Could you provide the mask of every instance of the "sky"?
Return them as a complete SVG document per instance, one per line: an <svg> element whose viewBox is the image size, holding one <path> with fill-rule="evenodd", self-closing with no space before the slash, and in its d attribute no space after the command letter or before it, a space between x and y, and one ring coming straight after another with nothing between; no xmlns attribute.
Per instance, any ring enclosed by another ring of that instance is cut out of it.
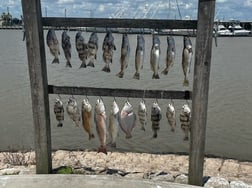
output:
<svg viewBox="0 0 252 188"><path fill-rule="evenodd" d="M42 16L55 17L89 17L100 18L98 17L107 18L141 18L164 19L197 19L197 12L198 0L41 0ZM252 0L216 0L215 15L215 19L229 21L227 20L234 19L244 21L252 21ZM19 18L22 13L21 0L0 0L0 14L9 10L13 17Z"/></svg>

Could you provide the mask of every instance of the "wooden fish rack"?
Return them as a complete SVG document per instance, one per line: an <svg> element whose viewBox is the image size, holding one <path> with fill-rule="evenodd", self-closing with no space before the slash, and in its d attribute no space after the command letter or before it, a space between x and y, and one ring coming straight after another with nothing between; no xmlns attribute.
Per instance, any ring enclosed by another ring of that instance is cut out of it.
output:
<svg viewBox="0 0 252 188"><path fill-rule="evenodd" d="M192 112L190 140L189 163L189 184L198 185L202 185L203 170L204 162L206 127L208 99L209 82L211 58L212 44L212 33L214 20L215 4L215 0L198 0L198 20L171 20L137 19L80 18L68 18L42 17L40 0L22 0L22 5L26 36L26 41L30 80L33 116L35 135L36 173L41 174L52 173L51 142L50 113L49 112L49 94L59 94L99 96L105 96L141 98L144 96L148 98L179 99L192 99ZM60 86L48 85L47 72L45 53L43 27L93 27L116 28L141 28L164 29L197 29L196 45L195 52L194 70L193 91L143 90L103 88L82 87L70 86Z"/></svg>

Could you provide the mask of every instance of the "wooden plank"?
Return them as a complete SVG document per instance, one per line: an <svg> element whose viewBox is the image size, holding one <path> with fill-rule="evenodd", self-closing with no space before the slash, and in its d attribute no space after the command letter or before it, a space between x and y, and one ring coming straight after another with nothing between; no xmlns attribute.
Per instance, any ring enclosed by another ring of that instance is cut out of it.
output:
<svg viewBox="0 0 252 188"><path fill-rule="evenodd" d="M52 168L51 153L51 143L50 122L49 103L47 85L48 87L46 64L45 52L44 47L44 40L43 31L41 23L41 9L40 0L22 0L22 5L24 21L24 25L26 36L26 43L28 60L30 80L33 117L35 136L34 134L35 140L36 166L36 173L41 174L45 174L50 173Z"/></svg>
<svg viewBox="0 0 252 188"><path fill-rule="evenodd" d="M44 17L42 20L43 26L62 27L94 27L115 28L142 28L163 29L196 29L197 27L197 21L195 20L171 20L149 19L123 19L95 18L75 18L53 17Z"/></svg>
<svg viewBox="0 0 252 188"><path fill-rule="evenodd" d="M202 186L203 181L203 169L204 163L205 145L206 125L207 117L208 95L209 87L210 67L211 63L212 43L212 38L214 18L215 6L215 0L199 0L198 7L198 22L196 42L194 74L193 88L192 105L191 133L190 145L189 168L189 184Z"/></svg>
<svg viewBox="0 0 252 188"><path fill-rule="evenodd" d="M191 91L185 90L187 91L178 91L158 90L146 90L134 89L104 88L84 87L59 86L49 85L48 88L48 92L51 94L58 94L73 95L77 95L98 96L102 96L119 97L140 98L147 98L168 99L181 99L190 100L192 95Z"/></svg>

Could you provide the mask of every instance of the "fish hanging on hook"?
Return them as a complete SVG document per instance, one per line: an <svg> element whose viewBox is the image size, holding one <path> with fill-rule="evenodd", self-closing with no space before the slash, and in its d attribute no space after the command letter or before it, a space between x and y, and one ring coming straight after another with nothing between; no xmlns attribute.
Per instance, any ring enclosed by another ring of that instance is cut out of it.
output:
<svg viewBox="0 0 252 188"><path fill-rule="evenodd" d="M143 35L137 35L137 45L135 55L135 67L136 71L133 77L134 79L138 79L139 81L140 77L140 69L143 69L144 60L145 52L145 41Z"/></svg>
<svg viewBox="0 0 252 188"><path fill-rule="evenodd" d="M151 69L153 72L152 80L153 79L158 79L160 78L158 72L159 68L160 54L161 54L160 41L159 37L157 35L153 35L152 46L150 56L150 61Z"/></svg>
<svg viewBox="0 0 252 188"><path fill-rule="evenodd" d="M88 98L84 99L83 98L82 105L82 123L84 130L88 133L89 137L89 141L90 140L95 137L93 133L91 122L92 111L92 107L90 103L89 102Z"/></svg>
<svg viewBox="0 0 252 188"><path fill-rule="evenodd" d="M151 116L152 126L153 134L153 138L157 138L157 133L160 128L159 123L160 125L160 121L162 118L161 109L158 104L157 101L155 101L152 106L151 111Z"/></svg>
<svg viewBox="0 0 252 188"><path fill-rule="evenodd" d="M56 119L58 122L57 128L58 127L63 127L64 115L64 111L63 102L59 99L61 98L56 98L54 105L54 114L55 112Z"/></svg>
<svg viewBox="0 0 252 188"><path fill-rule="evenodd" d="M168 47L167 45L166 61L166 66L164 70L163 69L162 74L167 75L170 69L174 64L176 52L175 44L175 40L174 40L173 36L167 36L167 43Z"/></svg>
<svg viewBox="0 0 252 188"><path fill-rule="evenodd" d="M74 97L70 97L67 104L66 109L67 112L69 116L75 123L76 127L79 127L80 125L81 118L80 111L78 107L77 101Z"/></svg>
<svg viewBox="0 0 252 188"><path fill-rule="evenodd" d="M109 121L108 132L109 132L110 140L111 140L109 144L112 147L116 147L116 140L118 135L119 125L120 123L119 108L115 100L116 99L114 99L111 105L111 109L109 117Z"/></svg>
<svg viewBox="0 0 252 188"><path fill-rule="evenodd" d="M175 109L172 103L169 103L167 107L166 118L167 116L168 124L170 125L172 133L173 132L175 132L176 122L176 118Z"/></svg>
<svg viewBox="0 0 252 188"><path fill-rule="evenodd" d="M145 131L146 130L147 118L147 109L145 103L145 102L142 98L142 102L141 100L138 107L138 118L141 126L141 130Z"/></svg>
<svg viewBox="0 0 252 188"><path fill-rule="evenodd" d="M184 104L182 107L182 110L180 114L180 118L181 128L185 135L184 138L185 141L189 140L190 125L191 115L191 109L190 109L188 104Z"/></svg>
<svg viewBox="0 0 252 188"><path fill-rule="evenodd" d="M87 65L86 64L88 53L88 46L85 42L83 35L82 37L82 32L80 31L78 31L75 37L75 41L76 49L78 53L79 58L81 61L80 69L81 68L86 68Z"/></svg>
<svg viewBox="0 0 252 188"><path fill-rule="evenodd" d="M113 51L116 50L116 47L114 43L114 38L111 31L108 31L107 34L106 34L104 39L102 48L103 52L103 60L105 64L105 65L102 70L102 71L106 72L110 72L111 71L110 68L110 63L112 63L113 59Z"/></svg>
<svg viewBox="0 0 252 188"><path fill-rule="evenodd" d="M59 43L54 29L49 29L47 35L46 39L47 43L47 45L49 48L50 52L54 57L53 62L52 60L52 64L56 63L59 64L59 56L60 54Z"/></svg>
<svg viewBox="0 0 252 188"><path fill-rule="evenodd" d="M70 61L71 57L71 46L70 37L67 33L67 31L63 31L62 34L62 48L64 52L65 57L67 61L66 62L66 67L70 67L71 68L72 66Z"/></svg>
<svg viewBox="0 0 252 188"><path fill-rule="evenodd" d="M189 86L189 81L188 76L190 72L190 69L193 55L192 44L192 43L189 37L188 36L184 36L184 46L182 56L182 65L184 76L183 86Z"/></svg>
<svg viewBox="0 0 252 188"><path fill-rule="evenodd" d="M98 45L98 37L96 33L94 32L92 32L89 39L88 44L88 55L89 63L86 65L89 66L93 67L96 65L94 65L96 61L97 57Z"/></svg>

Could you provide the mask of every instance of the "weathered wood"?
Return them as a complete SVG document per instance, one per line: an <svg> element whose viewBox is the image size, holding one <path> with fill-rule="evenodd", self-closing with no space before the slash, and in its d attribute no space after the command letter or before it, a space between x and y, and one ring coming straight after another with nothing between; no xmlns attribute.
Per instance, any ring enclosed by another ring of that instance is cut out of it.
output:
<svg viewBox="0 0 252 188"><path fill-rule="evenodd" d="M44 17L42 20L43 26L64 27L94 27L115 28L142 28L163 29L196 29L197 27L197 21L195 20L171 20L149 19L123 19L95 18L74 18L52 17Z"/></svg>
<svg viewBox="0 0 252 188"><path fill-rule="evenodd" d="M39 174L43 173L44 174L50 173L52 168L51 153L51 145L50 122L49 103L47 85L48 87L46 64L44 44L44 40L41 17L41 9L40 0L22 0L22 5L24 21L24 25L26 37L26 41L28 61L29 69L31 92L32 104L34 127L35 135L34 134L35 140L36 166L36 172Z"/></svg>
<svg viewBox="0 0 252 188"><path fill-rule="evenodd" d="M158 90L150 90L130 89L122 89L116 88L118 89L110 88L101 88L87 87L83 87L59 86L49 85L48 88L48 93L52 94L56 94L77 95L98 96L123 97L136 98L147 98L168 99L183 99L187 100L191 99L192 93L191 95L191 91L178 91Z"/></svg>
<svg viewBox="0 0 252 188"><path fill-rule="evenodd" d="M198 22L196 42L194 73L192 105L191 133L190 144L189 169L189 184L198 185L202 185L203 172L205 145L206 125L207 117L208 95L209 87L210 67L211 63L212 43L212 36L214 19L215 5L215 0L199 0L198 9Z"/></svg>

